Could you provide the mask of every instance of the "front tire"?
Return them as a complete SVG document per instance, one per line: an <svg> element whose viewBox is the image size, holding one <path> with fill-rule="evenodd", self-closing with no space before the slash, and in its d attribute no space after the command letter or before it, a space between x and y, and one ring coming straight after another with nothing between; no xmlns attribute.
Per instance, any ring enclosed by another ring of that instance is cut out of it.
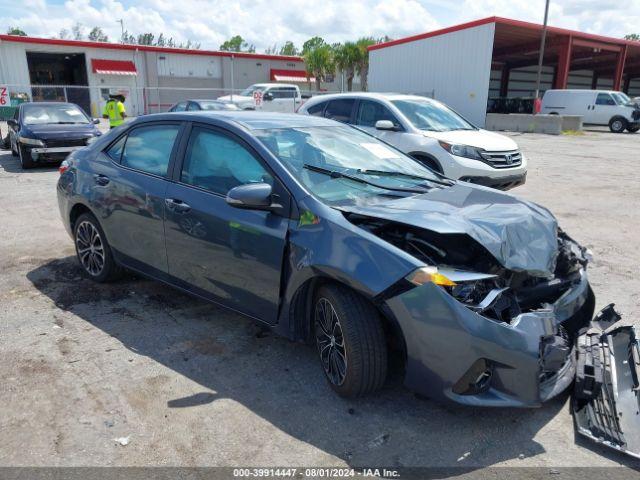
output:
<svg viewBox="0 0 640 480"><path fill-rule="evenodd" d="M622 133L628 127L628 123L627 120L621 117L615 117L610 120L609 125L610 131L614 133Z"/></svg>
<svg viewBox="0 0 640 480"><path fill-rule="evenodd" d="M105 235L97 219L91 213L85 213L79 216L74 226L74 241L77 257L84 274L89 278L97 282L102 283L115 280L121 276L121 268L118 266L113 258L112 252Z"/></svg>
<svg viewBox="0 0 640 480"><path fill-rule="evenodd" d="M639 131L640 129L640 125L635 125L637 126L627 127L628 132L633 133L635 133Z"/></svg>
<svg viewBox="0 0 640 480"><path fill-rule="evenodd" d="M344 287L333 285L328 285L320 288L314 300L314 328L318 352L325 375L332 389L341 396L351 398L365 395L382 387L386 378L387 370L387 349L385 336L380 315L373 305L356 293Z"/></svg>
<svg viewBox="0 0 640 480"><path fill-rule="evenodd" d="M22 146L18 144L18 154L20 161L22 169L30 169L34 167L35 163L31 157L30 153Z"/></svg>

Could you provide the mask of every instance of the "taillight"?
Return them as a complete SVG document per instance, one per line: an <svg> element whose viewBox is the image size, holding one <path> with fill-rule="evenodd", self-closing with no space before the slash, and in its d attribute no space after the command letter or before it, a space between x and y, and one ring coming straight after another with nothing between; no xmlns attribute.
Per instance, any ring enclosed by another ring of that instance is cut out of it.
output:
<svg viewBox="0 0 640 480"><path fill-rule="evenodd" d="M70 167L70 162L69 162L66 160L65 160L60 164L59 168L59 172L61 175L67 171Z"/></svg>

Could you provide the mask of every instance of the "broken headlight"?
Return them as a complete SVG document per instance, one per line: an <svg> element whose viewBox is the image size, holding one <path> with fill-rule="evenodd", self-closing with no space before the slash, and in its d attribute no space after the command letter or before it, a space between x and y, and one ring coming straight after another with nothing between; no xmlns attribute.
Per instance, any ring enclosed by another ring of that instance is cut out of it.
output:
<svg viewBox="0 0 640 480"><path fill-rule="evenodd" d="M445 287L453 287L457 284L443 274L439 272L438 268L433 266L425 266L414 270L405 278L414 285L419 286L430 282Z"/></svg>

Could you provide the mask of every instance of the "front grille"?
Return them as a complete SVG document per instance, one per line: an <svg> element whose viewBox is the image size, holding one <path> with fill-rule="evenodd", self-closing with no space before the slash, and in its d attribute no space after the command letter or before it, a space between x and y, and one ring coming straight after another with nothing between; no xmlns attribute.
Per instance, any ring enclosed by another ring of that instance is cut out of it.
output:
<svg viewBox="0 0 640 480"><path fill-rule="evenodd" d="M519 166L522 162L522 153L518 150L513 150L511 151L489 152L482 152L483 157L486 162L495 168L510 168Z"/></svg>
<svg viewBox="0 0 640 480"><path fill-rule="evenodd" d="M46 147L49 148L68 147L81 146L85 146L87 141L86 137L81 139L50 139L44 141Z"/></svg>

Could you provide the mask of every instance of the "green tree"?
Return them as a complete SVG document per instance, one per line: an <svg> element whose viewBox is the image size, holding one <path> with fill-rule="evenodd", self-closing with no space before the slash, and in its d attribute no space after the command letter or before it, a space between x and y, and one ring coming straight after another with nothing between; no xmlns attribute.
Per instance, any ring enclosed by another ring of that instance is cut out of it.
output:
<svg viewBox="0 0 640 480"><path fill-rule="evenodd" d="M154 41L155 35L152 33L148 32L148 33L139 34L137 38L137 42L135 42L139 45L145 45L150 46L154 45Z"/></svg>
<svg viewBox="0 0 640 480"><path fill-rule="evenodd" d="M368 87L369 56L368 47L373 45L379 43L371 37L363 37L357 40L356 44L360 52L360 57L358 63L356 67L357 72L360 77L362 91L367 91Z"/></svg>
<svg viewBox="0 0 640 480"><path fill-rule="evenodd" d="M292 41L286 41L282 47L280 49L279 54L282 55L295 56L299 55L299 52L297 48Z"/></svg>
<svg viewBox="0 0 640 480"><path fill-rule="evenodd" d="M23 36L27 36L26 32L20 28L11 26L11 27L8 28L7 33L9 35Z"/></svg>
<svg viewBox="0 0 640 480"><path fill-rule="evenodd" d="M71 33L74 40L81 40L84 38L83 31L83 27L81 23L80 22L76 22L72 27L71 29Z"/></svg>
<svg viewBox="0 0 640 480"><path fill-rule="evenodd" d="M623 37L627 40L638 41L640 41L640 34L636 33L631 33L633 34L628 34Z"/></svg>
<svg viewBox="0 0 640 480"><path fill-rule="evenodd" d="M316 90L320 91L320 83L325 79L328 74L332 74L335 70L334 56L332 47L326 43L321 37L314 37L303 44L303 57L305 61L305 66L308 78L314 76L315 78Z"/></svg>
<svg viewBox="0 0 640 480"><path fill-rule="evenodd" d="M219 49L223 51L240 52L255 52L255 46L245 41L242 36L236 35L231 38L220 45Z"/></svg>
<svg viewBox="0 0 640 480"><path fill-rule="evenodd" d="M96 26L91 29L91 30L88 35L88 40L98 42L107 42L109 41L108 37L100 27Z"/></svg>
<svg viewBox="0 0 640 480"><path fill-rule="evenodd" d="M355 76L356 71L361 63L362 51L355 42L346 42L343 44L334 45L334 54L335 66L344 73L347 81L347 90L352 91L353 80Z"/></svg>
<svg viewBox="0 0 640 480"><path fill-rule="evenodd" d="M325 40L320 37L316 36L311 38L304 42L303 47L301 52L303 56L311 50L315 49L316 48L325 44Z"/></svg>
<svg viewBox="0 0 640 480"><path fill-rule="evenodd" d="M67 29L63 28L64 29L61 29L58 35L58 38L63 39L68 39L69 37L69 32Z"/></svg>
<svg viewBox="0 0 640 480"><path fill-rule="evenodd" d="M274 43L273 46L270 46L265 49L264 53L268 55L274 55L278 53L278 49L277 44Z"/></svg>

